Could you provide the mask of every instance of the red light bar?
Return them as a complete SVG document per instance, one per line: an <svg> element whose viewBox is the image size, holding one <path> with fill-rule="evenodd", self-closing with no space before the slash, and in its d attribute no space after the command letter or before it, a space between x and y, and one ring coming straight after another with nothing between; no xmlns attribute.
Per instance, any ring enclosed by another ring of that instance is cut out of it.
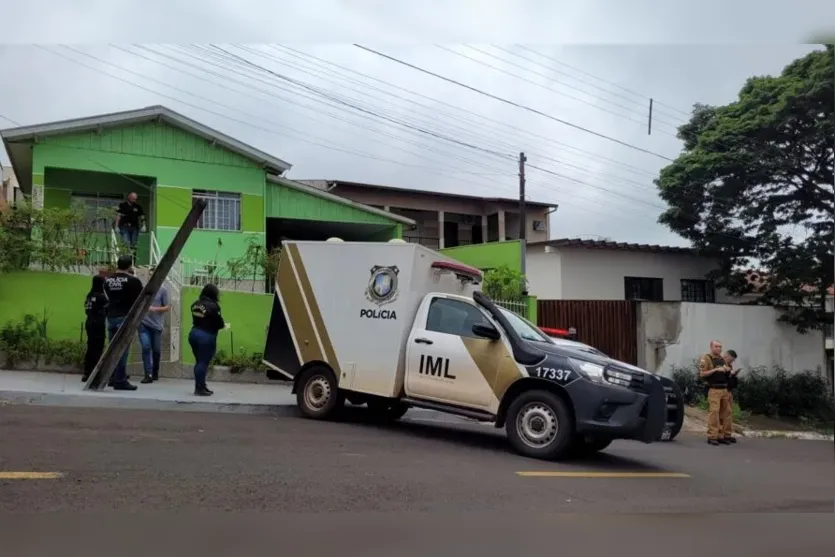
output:
<svg viewBox="0 0 835 557"><path fill-rule="evenodd" d="M444 261L436 261L431 264L432 268L453 272L457 274L463 274L480 280L482 277L481 271L475 268L466 265Z"/></svg>
<svg viewBox="0 0 835 557"><path fill-rule="evenodd" d="M568 330L551 328L544 327L540 327L540 330L547 335L551 336L566 337L570 335L570 333Z"/></svg>

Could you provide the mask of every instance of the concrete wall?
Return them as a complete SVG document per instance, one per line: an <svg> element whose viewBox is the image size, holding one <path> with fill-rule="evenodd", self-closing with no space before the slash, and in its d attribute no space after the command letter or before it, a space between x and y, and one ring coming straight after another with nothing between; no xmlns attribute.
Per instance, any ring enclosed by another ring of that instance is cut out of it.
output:
<svg viewBox="0 0 835 557"><path fill-rule="evenodd" d="M715 263L710 259L686 254L658 253L584 248L580 247L561 247L557 248L537 246L528 250L528 277L531 293L541 299L624 300L624 277L663 278L664 301L676 301L681 299L681 279L703 280L708 272L714 268ZM716 302L730 302L724 292L716 290Z"/></svg>
<svg viewBox="0 0 835 557"><path fill-rule="evenodd" d="M678 302L641 302L637 311L638 365L651 371L665 375L671 375L673 366L690 367L696 358L707 351L710 340L720 340L726 349L735 349L739 355L738 366L744 369L760 366L779 366L789 371L815 370L824 367L823 333L819 331L801 335L791 326L778 323L779 312L772 307Z"/></svg>

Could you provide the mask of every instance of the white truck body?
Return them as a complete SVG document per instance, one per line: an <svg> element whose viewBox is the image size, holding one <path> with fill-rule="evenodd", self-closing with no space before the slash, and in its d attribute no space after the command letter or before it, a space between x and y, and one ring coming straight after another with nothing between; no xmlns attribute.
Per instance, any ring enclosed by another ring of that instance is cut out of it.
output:
<svg viewBox="0 0 835 557"><path fill-rule="evenodd" d="M565 349L551 342L535 342L543 334L536 327L500 309L480 293L481 272L420 245L398 242L286 241L284 245L276 280L276 293L264 354L265 364L291 381L303 414L323 420L346 400L400 416L412 405L495 422L498 428L507 423L508 438L520 453L541 458L555 458L578 447L599 451L615 438L631 438L651 442L661 437L665 409L663 388L654 376L628 369L604 355Z"/></svg>

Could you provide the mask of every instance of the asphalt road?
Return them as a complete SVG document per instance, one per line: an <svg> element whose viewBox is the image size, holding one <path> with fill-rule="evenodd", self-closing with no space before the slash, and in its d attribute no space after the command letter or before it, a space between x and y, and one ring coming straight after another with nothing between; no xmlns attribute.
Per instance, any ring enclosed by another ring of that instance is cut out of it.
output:
<svg viewBox="0 0 835 557"><path fill-rule="evenodd" d="M700 437L685 436L670 444L615 443L605 452L588 460L557 464L522 458L508 451L503 435L490 427L451 420L432 423L430 412L388 427L367 423L359 412L345 423L321 423L301 418L95 409L46 408L0 405L0 512L18 514L60 513L78 518L80 513L131 513L185 517L204 512L231 511L251 513L256 517L283 516L272 523L288 526L299 516L318 516L317 521L375 516L374 524L403 517L453 517L462 526L470 517L483 532L490 519L514 530L561 516L559 524L576 533L592 523L564 513L685 513L703 518L720 513L834 513L833 443L774 439L749 439L730 447L709 447ZM610 518L605 528L623 528L625 534L645 531L619 518ZM57 474L53 479L9 479L9 472ZM703 537L701 527L688 522L684 531ZM790 523L782 517L771 533L784 532ZM798 521L798 527L810 528L814 520ZM522 476L531 472L547 472L551 476ZM752 531L764 542L762 527ZM672 472L689 477L663 477ZM803 539L816 542L812 532Z"/></svg>

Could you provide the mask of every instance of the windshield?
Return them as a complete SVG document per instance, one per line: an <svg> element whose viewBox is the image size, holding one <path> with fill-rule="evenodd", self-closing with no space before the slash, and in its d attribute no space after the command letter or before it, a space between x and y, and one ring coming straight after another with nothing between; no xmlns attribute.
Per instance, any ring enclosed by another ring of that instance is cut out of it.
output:
<svg viewBox="0 0 835 557"><path fill-rule="evenodd" d="M498 308L507 319L514 330L523 340L552 343L552 339L543 333L536 327L525 319L514 313L500 307Z"/></svg>

